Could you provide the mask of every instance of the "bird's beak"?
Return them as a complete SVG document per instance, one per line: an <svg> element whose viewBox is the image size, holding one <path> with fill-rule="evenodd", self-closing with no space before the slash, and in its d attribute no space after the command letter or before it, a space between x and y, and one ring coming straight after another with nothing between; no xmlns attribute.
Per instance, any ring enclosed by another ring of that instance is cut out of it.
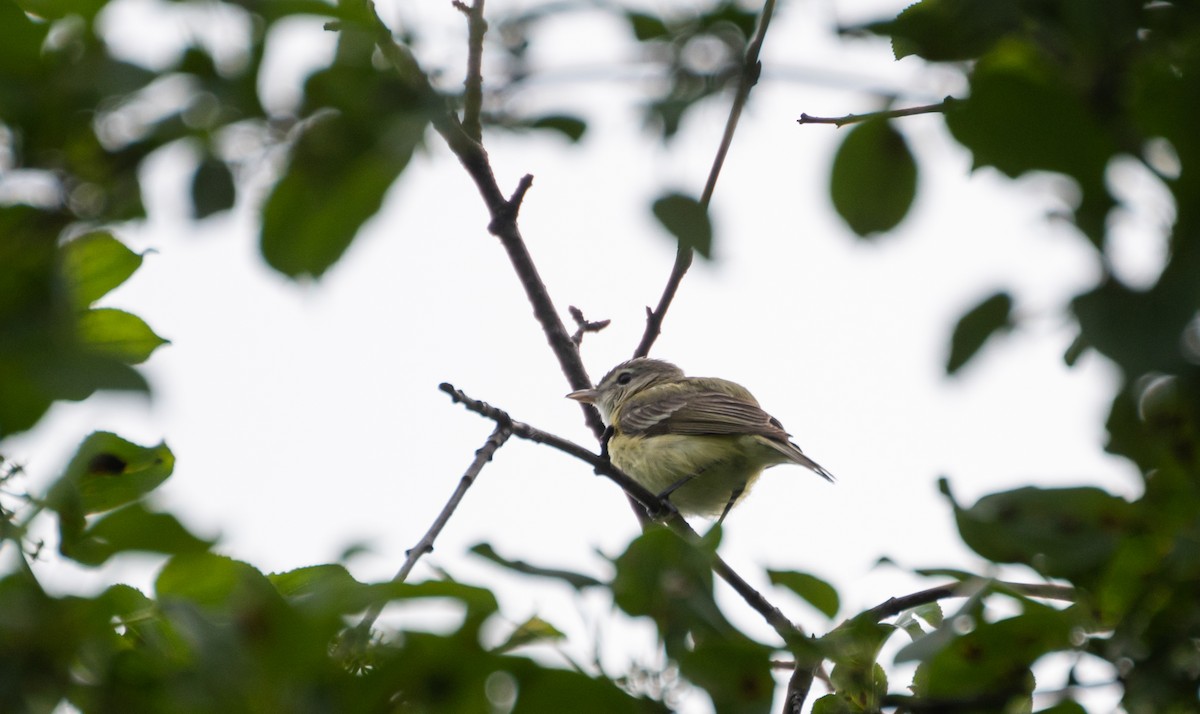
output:
<svg viewBox="0 0 1200 714"><path fill-rule="evenodd" d="M572 392L566 395L566 397L583 403L591 404L595 404L596 400L598 396L598 392L594 389L585 389Z"/></svg>

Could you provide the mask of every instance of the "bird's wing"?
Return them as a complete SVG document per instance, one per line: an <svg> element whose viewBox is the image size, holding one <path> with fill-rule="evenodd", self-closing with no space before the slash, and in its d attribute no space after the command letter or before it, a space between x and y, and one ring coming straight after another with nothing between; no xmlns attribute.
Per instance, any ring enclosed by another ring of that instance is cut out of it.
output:
<svg viewBox="0 0 1200 714"><path fill-rule="evenodd" d="M682 434L689 435L756 434L775 440L787 440L788 436L778 421L765 412L752 400L716 391L697 391L684 394L665 394L653 389L634 397L620 410L619 427L623 433L634 435Z"/></svg>
<svg viewBox="0 0 1200 714"><path fill-rule="evenodd" d="M618 427L623 434L649 436L664 434L699 435L751 434L764 437L767 444L779 452L787 459L810 469L830 481L834 480L831 474L804 454L800 448L792 442L779 421L766 412L749 396L744 397L717 391L701 391L680 395L655 394L653 389L631 399L621 410L618 420Z"/></svg>

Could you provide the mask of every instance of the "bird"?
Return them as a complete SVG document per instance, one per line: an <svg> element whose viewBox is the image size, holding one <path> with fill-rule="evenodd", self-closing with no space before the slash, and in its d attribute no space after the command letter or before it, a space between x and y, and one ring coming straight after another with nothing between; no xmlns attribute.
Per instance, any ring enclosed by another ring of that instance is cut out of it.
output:
<svg viewBox="0 0 1200 714"><path fill-rule="evenodd" d="M567 398L596 406L610 434L606 449L612 464L683 514L718 518L721 523L735 504L740 502L765 468L788 463L800 465L833 483L834 475L803 453L777 419L763 410L748 389L732 381L716 378L687 377L680 367L663 360L639 356L615 366L594 388L572 391Z"/></svg>

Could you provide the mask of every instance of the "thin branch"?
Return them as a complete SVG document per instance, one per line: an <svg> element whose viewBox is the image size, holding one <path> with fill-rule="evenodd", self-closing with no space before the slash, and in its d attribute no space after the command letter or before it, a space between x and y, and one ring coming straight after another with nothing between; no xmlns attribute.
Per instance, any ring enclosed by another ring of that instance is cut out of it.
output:
<svg viewBox="0 0 1200 714"><path fill-rule="evenodd" d="M963 591L972 586L965 581L935 587L900 597L893 597L863 613L864 617L876 621L897 615L906 610L922 605L949 598L962 597L968 595ZM1031 584L997 581L990 585L1001 590L1009 590L1024 596L1067 601L1074 601L1076 592L1071 587L1049 584Z"/></svg>
<svg viewBox="0 0 1200 714"><path fill-rule="evenodd" d="M889 119L931 113L945 113L958 99L948 95L943 101L935 104L899 109L892 109L860 114L852 114L836 117L816 117L802 112L801 118L796 121L800 124L832 124L840 128L845 125L862 122L878 118Z"/></svg>
<svg viewBox="0 0 1200 714"><path fill-rule="evenodd" d="M463 474L457 487L429 529L414 547L407 551L405 561L391 581L395 582L403 582L421 557L433 551L434 542L484 467L492 458L495 453L512 435L512 429L499 422L482 447L475 451L475 458ZM376 603L368 609L358 627L363 631L368 631L382 612L383 603Z"/></svg>
<svg viewBox="0 0 1200 714"><path fill-rule="evenodd" d="M574 306L569 306L568 311L577 326L577 328L571 339L578 348L581 344L585 333L593 333L601 331L612 322L608 319L593 321L586 320L582 311L578 308Z"/></svg>
<svg viewBox="0 0 1200 714"><path fill-rule="evenodd" d="M581 460L592 466L596 473L606 476L624 489L628 495L648 510L653 517L666 520L667 525L684 538L694 542L700 537L669 503L661 500L653 493L612 465L610 461L573 442L515 420L505 411L482 401L474 399L448 383L442 383L438 388L448 394L452 400L510 430L514 436L549 446ZM714 555L713 571L725 581L790 645L806 634L719 557Z"/></svg>
<svg viewBox="0 0 1200 714"><path fill-rule="evenodd" d="M455 403L461 404L469 410L507 427L514 436L548 446L581 460L591 465L597 474L605 476L616 483L654 515L659 516L669 514L674 508L659 499L656 495L611 464L608 460L573 442L514 419L505 411L480 400L473 399L449 383L441 383L439 389L448 394Z"/></svg>
<svg viewBox="0 0 1200 714"><path fill-rule="evenodd" d="M814 677L814 669L797 665L794 669L789 681L783 709L784 714L801 714L804 703L811 689Z"/></svg>
<svg viewBox="0 0 1200 714"><path fill-rule="evenodd" d="M488 25L484 17L484 0L475 0L469 6L460 0L454 0L454 7L461 11L467 17L468 29L468 52L466 77L464 81L464 105L462 123L463 131L476 142L482 141L482 127L481 120L483 91L482 64L483 44Z"/></svg>
<svg viewBox="0 0 1200 714"><path fill-rule="evenodd" d="M738 124L751 90L758 81L762 69L759 57L766 33L775 8L775 0L766 0L759 18L755 35L747 45L740 79L720 143L700 199L701 205L707 210L711 202L720 173L729 150ZM653 310L647 308L647 320L643 336L634 353L634 357L646 357L661 331L666 314L684 277L693 261L693 250L681 242L678 247L676 256L670 275L657 305Z"/></svg>
<svg viewBox="0 0 1200 714"><path fill-rule="evenodd" d="M377 46L400 75L412 84L431 106L431 123L472 178L491 216L489 231L499 239L505 249L549 344L573 390L591 387L591 381L574 344L552 301L516 224L520 201L531 184L532 177L523 178L512 198L506 199L496 179L487 154L480 142L456 117L433 87L408 48L395 41L391 31L379 16L372 0L367 0L370 20L373 24ZM586 422L598 439L605 428L597 411L591 405L581 404Z"/></svg>

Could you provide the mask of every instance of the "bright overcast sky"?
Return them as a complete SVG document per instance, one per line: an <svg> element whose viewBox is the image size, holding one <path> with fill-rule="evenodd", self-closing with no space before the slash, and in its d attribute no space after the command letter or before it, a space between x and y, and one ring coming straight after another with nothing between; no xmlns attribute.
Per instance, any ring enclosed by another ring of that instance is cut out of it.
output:
<svg viewBox="0 0 1200 714"><path fill-rule="evenodd" d="M961 501L1015 486L1091 483L1133 496L1139 481L1131 465L1103 454L1103 421L1116 379L1113 367L1089 353L1071 370L1060 359L1074 336L1062 314L1067 298L1097 278L1099 265L1082 237L1045 216L1061 206L1058 183L1045 177L1012 182L988 170L971 174L970 158L949 140L937 116L901 120L920 162L919 197L901 228L868 244L855 239L832 212L826 190L838 129L795 124L800 113L833 115L879 108L862 87L895 88L920 104L962 89L956 76L893 60L886 42L833 40L833 23L882 16L908 3L799 3L783 6L764 47L765 79L755 90L715 194L716 261L697 261L677 297L653 354L678 363L691 375L727 377L746 385L810 455L839 477L833 487L798 467L771 469L726 523L723 555L792 617L819 634L832 626L805 604L765 584L762 568L806 570L832 581L842 594L844 615L933 583L875 563L885 555L905 567L981 568L961 544L935 480L945 474ZM253 207L194 226L186 223L186 148L168 149L146 171L150 220L117 233L137 251L153 250L136 276L104 303L131 310L172 341L145 365L155 399L104 396L56 407L35 431L4 443L4 455L26 463L34 489L52 479L84 434L104 428L146 445L165 439L178 458L175 474L155 497L201 535L220 536L218 550L272 572L333 560L354 543L370 549L349 563L360 580L389 578L432 521L494 425L450 402L436 387L445 380L540 428L595 446L560 372L464 171L431 131L428 151L416 158L344 259L318 284L296 285L271 272L256 255ZM675 251L647 207L666 188L699 194L722 128L728 104L711 102L690 114L677 141L665 148L640 130L635 83L554 81L521 96L523 107L575 110L594 120L580 148L549 136L490 135L486 140L501 184L510 190L525 172L536 178L520 214L523 234L565 321L568 304L613 324L584 341L583 357L594 379L631 354L642 331L645 306L657 300ZM464 551L487 540L503 555L604 576L609 572L598 552L616 556L638 528L619 489L562 454L513 439L489 465L413 578L435 577L434 565L460 580L498 589L504 615L516 623L538 613L571 635L570 653L585 662L610 606L594 596L580 599L558 584L514 577ZM626 78L636 52L618 23L595 15L559 23L535 39L538 63L561 77L618 61ZM942 377L950 330L961 313L1000 287L1013 291L1023 327L990 346L954 380ZM333 38L314 22L292 24L263 89L275 107L293 100L304 68L322 57ZM404 8L407 22L437 26L421 54L430 66L461 57L460 18L448 1ZM67 592L121 579L149 588L158 559L125 559L98 571L42 566L46 579ZM180 37L181 21L157 14L160 32L139 24L149 3L129 2L110 19L116 43L151 60L158 46L121 37ZM653 663L653 637L646 626L605 627L604 662L615 675L630 656ZM723 589L720 598L730 616L764 642L775 637L753 612ZM1153 274L1156 256L1130 255L1121 270ZM492 0L495 13L513 4Z"/></svg>

